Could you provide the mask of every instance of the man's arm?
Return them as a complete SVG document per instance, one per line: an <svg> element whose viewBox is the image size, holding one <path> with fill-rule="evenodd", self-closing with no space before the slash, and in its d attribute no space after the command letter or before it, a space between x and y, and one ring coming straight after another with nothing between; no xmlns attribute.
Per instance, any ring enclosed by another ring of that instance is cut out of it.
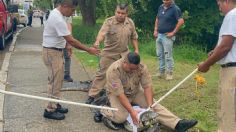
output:
<svg viewBox="0 0 236 132"><path fill-rule="evenodd" d="M180 18L180 20L179 18L175 28L172 32L166 34L168 38L169 37L172 37L178 32L180 28L184 23L184 19L182 18Z"/></svg>
<svg viewBox="0 0 236 132"><path fill-rule="evenodd" d="M137 39L133 39L132 42L134 48L134 52L138 54L139 54L138 44L138 40Z"/></svg>
<svg viewBox="0 0 236 132"><path fill-rule="evenodd" d="M155 22L154 26L154 30L153 34L156 39L158 35L158 20L157 16Z"/></svg>
<svg viewBox="0 0 236 132"><path fill-rule="evenodd" d="M134 110L128 99L124 93L123 93L119 95L118 98L120 102L126 109L130 114L132 118L134 124L137 125L139 124L138 116L138 112Z"/></svg>
<svg viewBox="0 0 236 132"><path fill-rule="evenodd" d="M198 70L202 72L206 72L210 69L210 65L211 66L221 59L226 56L231 49L235 40L235 37L234 37L230 35L224 35L226 36L222 36L222 40L220 44L216 47L215 48L212 53L205 62L202 63L198 65Z"/></svg>
<svg viewBox="0 0 236 132"><path fill-rule="evenodd" d="M95 47L88 47L84 45L78 40L74 39L72 35L67 35L69 36L64 36L64 37L67 42L68 43L74 47L78 49L80 49L86 51L91 54L96 55L97 55L99 54L99 50L94 48Z"/></svg>
<svg viewBox="0 0 236 132"><path fill-rule="evenodd" d="M153 90L151 86L147 86L149 87L144 88L144 93L147 103L149 107L153 104Z"/></svg>
<svg viewBox="0 0 236 132"><path fill-rule="evenodd" d="M128 19L130 23L131 27L130 31L132 32L131 35L130 39L131 37L131 40L134 50L135 53L139 54L138 41L138 35L136 31L135 25L132 19L128 18Z"/></svg>
<svg viewBox="0 0 236 132"><path fill-rule="evenodd" d="M106 19L102 26L96 38L96 40L93 46L96 48L98 48L101 42L104 40L106 32L107 32L109 27L108 28L108 23Z"/></svg>
<svg viewBox="0 0 236 132"><path fill-rule="evenodd" d="M105 36L100 36L99 38L98 36L93 46L96 48L98 48L101 42L103 41L104 37Z"/></svg>

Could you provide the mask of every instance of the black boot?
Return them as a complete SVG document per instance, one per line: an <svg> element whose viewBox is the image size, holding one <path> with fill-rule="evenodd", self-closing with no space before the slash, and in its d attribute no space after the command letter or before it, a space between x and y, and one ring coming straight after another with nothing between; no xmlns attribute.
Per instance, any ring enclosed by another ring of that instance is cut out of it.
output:
<svg viewBox="0 0 236 132"><path fill-rule="evenodd" d="M99 112L95 112L94 117L94 121L98 123L102 121L102 119L103 115Z"/></svg>
<svg viewBox="0 0 236 132"><path fill-rule="evenodd" d="M175 128L176 132L184 132L196 125L198 122L197 120L190 120L182 119L184 120L180 120L177 124Z"/></svg>
<svg viewBox="0 0 236 132"><path fill-rule="evenodd" d="M91 104L94 100L94 97L89 96L85 103L87 104Z"/></svg>
<svg viewBox="0 0 236 132"><path fill-rule="evenodd" d="M59 103L57 105L56 112L63 113L63 114L68 113L68 108L66 108L62 107Z"/></svg>
<svg viewBox="0 0 236 132"><path fill-rule="evenodd" d="M70 75L65 75L64 77L64 81L71 82L73 82L73 80Z"/></svg>
<svg viewBox="0 0 236 132"><path fill-rule="evenodd" d="M65 117L65 115L61 113L54 111L53 112L47 111L45 108L44 115L42 115L46 118L50 119L59 120L63 120Z"/></svg>

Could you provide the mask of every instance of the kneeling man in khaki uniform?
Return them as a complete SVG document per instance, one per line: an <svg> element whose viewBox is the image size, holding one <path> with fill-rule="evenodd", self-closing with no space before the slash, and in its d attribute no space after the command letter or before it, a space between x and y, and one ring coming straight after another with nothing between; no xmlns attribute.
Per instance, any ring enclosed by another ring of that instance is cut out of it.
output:
<svg viewBox="0 0 236 132"><path fill-rule="evenodd" d="M107 81L106 86L107 94L111 107L118 108L118 111L105 110L101 110L101 114L104 115L102 119L104 124L108 127L112 129L116 129L117 125L125 122L129 114L130 114L134 124L139 124L138 113L139 112L132 108L131 102L132 103L136 104L142 108L147 108L151 106L154 102L153 95L152 83L151 78L148 72L146 65L140 63L140 56L135 53L131 52L125 57L120 59L112 64L108 69L106 75ZM178 132L183 132L197 124L197 120L191 120L181 119L173 114L164 107L158 103L152 110L158 113L158 119L160 123L168 127L169 127Z"/></svg>

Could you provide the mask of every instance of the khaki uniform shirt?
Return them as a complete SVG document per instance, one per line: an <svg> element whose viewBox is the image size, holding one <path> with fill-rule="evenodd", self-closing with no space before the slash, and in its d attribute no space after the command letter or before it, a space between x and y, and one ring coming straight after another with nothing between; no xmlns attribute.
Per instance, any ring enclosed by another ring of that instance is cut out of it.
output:
<svg viewBox="0 0 236 132"><path fill-rule="evenodd" d="M114 15L113 17L107 18L103 24L98 34L97 38L104 38L104 48L101 54L101 55L108 56L124 55L121 53L128 52L128 45L130 41L130 40L137 39L139 38L135 29L135 26L133 22L130 18L126 17L124 23L119 23L116 19Z"/></svg>
<svg viewBox="0 0 236 132"><path fill-rule="evenodd" d="M117 96L123 93L128 97L134 97L138 92L141 88L145 88L152 85L152 83L150 75L148 72L146 65L142 64L139 64L139 68L131 73L128 73L123 70L122 65L124 59L122 58L112 64L109 68L106 75L107 80L106 87L108 94L112 94Z"/></svg>

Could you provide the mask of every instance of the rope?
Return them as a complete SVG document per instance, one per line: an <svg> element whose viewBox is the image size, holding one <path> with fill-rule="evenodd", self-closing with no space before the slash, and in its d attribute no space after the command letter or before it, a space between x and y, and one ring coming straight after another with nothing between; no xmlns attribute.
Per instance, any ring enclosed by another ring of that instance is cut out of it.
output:
<svg viewBox="0 0 236 132"><path fill-rule="evenodd" d="M17 96L22 97L28 98L41 100L54 102L68 104L81 106L86 107L101 109L105 109L109 110L118 111L118 109L116 108L114 108L99 106L86 104L80 103L69 101L67 101L55 99L43 97L30 95L26 94L19 93L6 91L4 90L0 90L0 93L4 94Z"/></svg>

